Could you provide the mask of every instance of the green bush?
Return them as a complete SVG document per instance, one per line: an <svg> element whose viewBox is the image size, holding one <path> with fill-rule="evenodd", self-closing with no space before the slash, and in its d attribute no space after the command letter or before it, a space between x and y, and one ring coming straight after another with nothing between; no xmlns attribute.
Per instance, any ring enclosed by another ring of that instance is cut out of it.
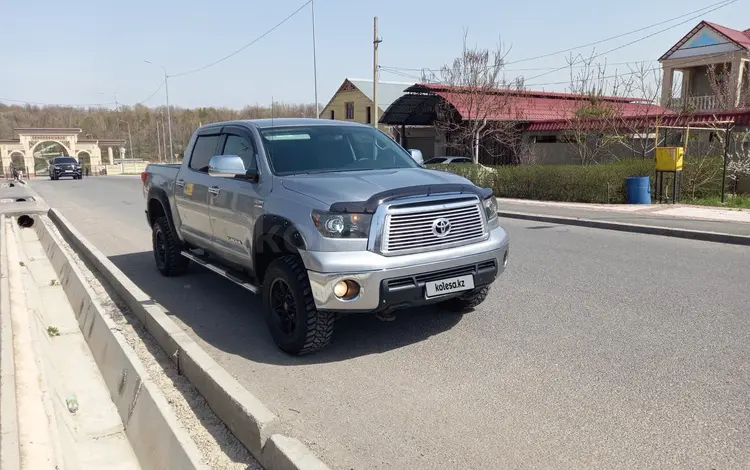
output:
<svg viewBox="0 0 750 470"><path fill-rule="evenodd" d="M625 203L625 178L633 176L651 176L653 184L654 164L652 160L633 159L614 163L588 166L576 165L535 165L497 166L487 169L473 165L430 165L431 168L455 173L465 177L480 186L492 188L497 197L569 202L600 203Z"/></svg>

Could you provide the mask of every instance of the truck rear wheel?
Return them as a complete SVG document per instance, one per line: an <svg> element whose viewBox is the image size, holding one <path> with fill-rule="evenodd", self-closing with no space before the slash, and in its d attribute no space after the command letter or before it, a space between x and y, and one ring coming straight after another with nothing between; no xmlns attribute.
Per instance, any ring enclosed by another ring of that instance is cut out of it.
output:
<svg viewBox="0 0 750 470"><path fill-rule="evenodd" d="M460 296L448 300L442 303L445 308L451 311L462 313L471 310L475 308L485 301L489 293L490 286L484 286L472 290Z"/></svg>
<svg viewBox="0 0 750 470"><path fill-rule="evenodd" d="M335 316L334 312L317 311L306 270L299 256L290 255L278 258L271 262L266 272L263 284L263 301L265 309L267 326L276 345L285 352L296 355L302 355L314 352L326 346L330 341L334 331Z"/></svg>
<svg viewBox="0 0 750 470"><path fill-rule="evenodd" d="M173 232L166 217L163 216L156 219L152 228L152 239L154 256L157 268L164 276L172 277L181 275L187 271L189 264L189 260L181 255L182 245Z"/></svg>

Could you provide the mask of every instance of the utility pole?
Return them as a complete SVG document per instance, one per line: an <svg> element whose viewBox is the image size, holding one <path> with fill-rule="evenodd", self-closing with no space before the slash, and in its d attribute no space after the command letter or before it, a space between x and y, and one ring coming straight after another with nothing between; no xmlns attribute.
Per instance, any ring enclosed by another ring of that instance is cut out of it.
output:
<svg viewBox="0 0 750 470"><path fill-rule="evenodd" d="M166 127L164 119L164 114L162 110L160 110L161 121L162 139L164 161L167 161L167 155L166 134Z"/></svg>
<svg viewBox="0 0 750 470"><path fill-rule="evenodd" d="M166 98L167 113L168 129L169 140L170 158L170 162L174 161L173 143L172 136L172 131L171 114L169 100L169 95L168 82L169 76L165 67L148 60L144 60L146 63L160 67L164 73L164 78Z"/></svg>
<svg viewBox="0 0 750 470"><path fill-rule="evenodd" d="M173 148L172 135L171 114L169 101L168 82L168 77L166 70L164 70L165 78L166 104L167 108L167 117L169 137L170 159L170 163L174 163L174 153Z"/></svg>
<svg viewBox="0 0 750 470"><path fill-rule="evenodd" d="M313 55L314 81L314 93L316 114L315 118L318 120L320 113L318 98L317 70L316 47L315 22L315 13L314 0L311 0L312 22L312 33Z"/></svg>
<svg viewBox="0 0 750 470"><path fill-rule="evenodd" d="M378 125L378 86L379 72L378 51L379 45L382 41L378 35L378 17L374 17L373 55L373 115L372 124L376 129Z"/></svg>
<svg viewBox="0 0 750 470"><path fill-rule="evenodd" d="M133 151L133 143L131 130L130 125L131 124L127 121L120 120L119 122L121 122L126 123L128 130L129 139L130 143L130 158L132 159L134 158Z"/></svg>
<svg viewBox="0 0 750 470"><path fill-rule="evenodd" d="M156 128L157 146L157 156L159 162L162 158L161 153L161 144L159 127L159 123L157 120L156 124Z"/></svg>

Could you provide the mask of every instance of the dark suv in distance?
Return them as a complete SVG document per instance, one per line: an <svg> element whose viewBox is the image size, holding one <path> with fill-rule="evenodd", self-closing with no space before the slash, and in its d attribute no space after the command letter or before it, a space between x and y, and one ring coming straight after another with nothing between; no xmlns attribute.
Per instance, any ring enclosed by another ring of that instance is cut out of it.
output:
<svg viewBox="0 0 750 470"><path fill-rule="evenodd" d="M50 161L49 168L50 180L56 180L62 177L71 177L74 179L82 179L82 167L78 161L71 157L55 157Z"/></svg>

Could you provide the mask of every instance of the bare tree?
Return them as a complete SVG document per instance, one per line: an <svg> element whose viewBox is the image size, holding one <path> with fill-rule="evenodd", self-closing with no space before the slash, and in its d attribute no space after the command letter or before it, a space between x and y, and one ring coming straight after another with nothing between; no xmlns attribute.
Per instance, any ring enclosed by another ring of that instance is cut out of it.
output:
<svg viewBox="0 0 750 470"><path fill-rule="evenodd" d="M664 109L659 104L661 85L661 75L659 69L652 67L646 63L628 64L630 72L624 75L618 88L624 96L634 97L635 102L625 117L624 113L617 113L618 118L615 127L618 143L623 147L630 150L632 155L638 155L644 159L655 150L657 143L655 137L656 125Z"/></svg>
<svg viewBox="0 0 750 470"><path fill-rule="evenodd" d="M743 82L739 84L735 80L736 75L734 71L725 64L713 64L707 67L707 74L710 86L712 90L715 102L713 107L717 110L731 110L739 108L746 108L750 107L750 77L745 72ZM746 72L750 72L746 66Z"/></svg>
<svg viewBox="0 0 750 470"><path fill-rule="evenodd" d="M569 91L579 97L570 108L561 108L562 118L566 124L566 131L562 139L570 145L582 165L598 164L606 155L611 155L613 146L621 141L616 131L621 118L620 110L615 102L606 99L607 95L614 96L624 87L629 86L616 78L610 82L606 74L606 64L593 63L594 54L587 58L580 55L576 57L570 56L567 60L570 70L570 82Z"/></svg>
<svg viewBox="0 0 750 470"><path fill-rule="evenodd" d="M443 66L438 73L430 72L423 75L423 81L438 84L443 87L445 92L450 94L450 99L441 101L436 110L435 129L446 136L447 146L465 155L471 155L474 163L479 163L481 150L492 154L498 146L509 148L517 144L518 138L516 127L517 120L512 108L512 91L519 89L505 82L503 72L506 54L501 44L494 50L468 47L465 31L462 52L451 64Z"/></svg>

